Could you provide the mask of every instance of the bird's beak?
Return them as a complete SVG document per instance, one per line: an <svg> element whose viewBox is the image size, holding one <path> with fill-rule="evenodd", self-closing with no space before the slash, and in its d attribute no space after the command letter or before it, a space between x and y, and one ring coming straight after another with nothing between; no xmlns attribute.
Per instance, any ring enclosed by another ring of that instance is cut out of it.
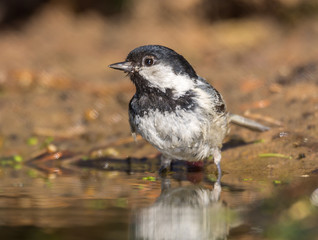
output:
<svg viewBox="0 0 318 240"><path fill-rule="evenodd" d="M108 66L108 67L119 70L126 72L132 72L134 69L134 65L133 67L132 63L127 61L128 62L121 62L112 64Z"/></svg>

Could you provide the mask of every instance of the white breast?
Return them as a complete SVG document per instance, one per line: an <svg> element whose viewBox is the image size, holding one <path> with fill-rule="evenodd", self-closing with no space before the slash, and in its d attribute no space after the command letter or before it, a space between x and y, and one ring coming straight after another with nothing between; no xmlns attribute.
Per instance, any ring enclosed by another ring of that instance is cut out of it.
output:
<svg viewBox="0 0 318 240"><path fill-rule="evenodd" d="M187 111L182 109L178 109L174 112L166 112L162 113L157 110L150 112L142 117L138 116L133 119L133 123L138 133L164 154L176 159L182 160L195 161L209 157L212 149L221 145L225 134L223 134L220 124L219 126L220 121L214 122L213 119L210 119L198 109L197 111Z"/></svg>

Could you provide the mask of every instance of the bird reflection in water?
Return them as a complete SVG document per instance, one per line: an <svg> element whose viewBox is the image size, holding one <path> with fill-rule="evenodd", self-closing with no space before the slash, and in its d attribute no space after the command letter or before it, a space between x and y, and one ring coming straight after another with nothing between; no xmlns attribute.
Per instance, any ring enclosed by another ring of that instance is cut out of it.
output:
<svg viewBox="0 0 318 240"><path fill-rule="evenodd" d="M180 239L185 240L204 239L226 239L229 232L230 219L229 215L230 211L220 200L221 186L219 182L215 182L213 190L204 187L199 185L193 185L174 188L171 188L169 179L163 177L161 185L161 194L152 206L138 210L133 216L131 231L131 239L171 239L176 240Z"/></svg>

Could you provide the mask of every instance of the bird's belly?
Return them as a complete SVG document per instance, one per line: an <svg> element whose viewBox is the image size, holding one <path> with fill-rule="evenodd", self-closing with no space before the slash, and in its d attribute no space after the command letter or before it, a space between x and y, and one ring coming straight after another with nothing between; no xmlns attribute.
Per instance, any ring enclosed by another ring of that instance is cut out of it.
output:
<svg viewBox="0 0 318 240"><path fill-rule="evenodd" d="M212 148L221 146L225 134L225 130L223 131L221 126L217 126L209 119L192 111L188 112L183 110L172 112L162 112L156 111L150 112L141 117L137 115L132 119L132 123L139 134L164 154L172 158L175 158L181 160L195 161L200 160L209 156Z"/></svg>

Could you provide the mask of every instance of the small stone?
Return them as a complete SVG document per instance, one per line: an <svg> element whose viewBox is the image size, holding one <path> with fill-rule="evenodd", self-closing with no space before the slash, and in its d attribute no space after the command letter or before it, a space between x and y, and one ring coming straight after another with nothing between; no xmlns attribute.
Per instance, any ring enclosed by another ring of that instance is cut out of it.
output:
<svg viewBox="0 0 318 240"><path fill-rule="evenodd" d="M299 153L298 157L297 158L298 160L302 159L306 157L305 153Z"/></svg>
<svg viewBox="0 0 318 240"><path fill-rule="evenodd" d="M47 151L50 153L54 153L57 152L57 147L53 144L49 144L47 147Z"/></svg>

